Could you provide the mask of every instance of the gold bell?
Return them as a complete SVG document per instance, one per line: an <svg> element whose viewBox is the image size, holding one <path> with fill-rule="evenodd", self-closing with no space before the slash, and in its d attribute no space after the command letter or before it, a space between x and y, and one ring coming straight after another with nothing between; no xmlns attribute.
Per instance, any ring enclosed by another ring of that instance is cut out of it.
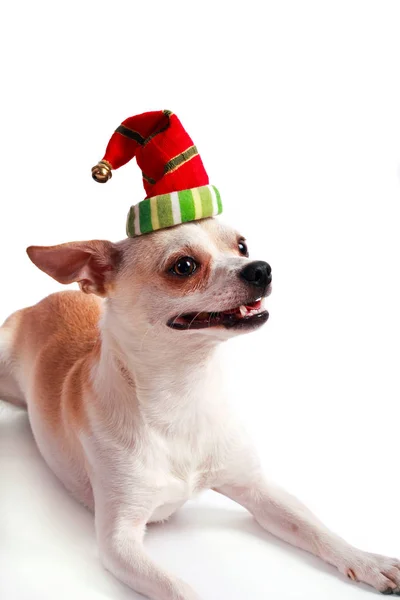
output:
<svg viewBox="0 0 400 600"><path fill-rule="evenodd" d="M112 176L112 168L110 164L106 161L99 161L98 164L92 167L92 176L94 180L100 183L104 183L108 181Z"/></svg>

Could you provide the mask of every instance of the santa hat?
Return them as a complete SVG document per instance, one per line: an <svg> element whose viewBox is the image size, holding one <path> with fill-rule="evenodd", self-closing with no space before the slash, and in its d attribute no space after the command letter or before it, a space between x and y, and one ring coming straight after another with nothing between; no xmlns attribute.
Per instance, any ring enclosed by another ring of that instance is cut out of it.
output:
<svg viewBox="0 0 400 600"><path fill-rule="evenodd" d="M214 216L222 212L221 196L215 186L209 185L209 179L195 145L176 116L168 110L145 113L128 118L114 132L108 144L104 157L92 170L92 175L96 182L105 183L112 177L112 171L124 165L135 156L138 165L142 172L143 182L146 193L146 199L131 207L127 219L127 236L132 237L187 222Z"/></svg>

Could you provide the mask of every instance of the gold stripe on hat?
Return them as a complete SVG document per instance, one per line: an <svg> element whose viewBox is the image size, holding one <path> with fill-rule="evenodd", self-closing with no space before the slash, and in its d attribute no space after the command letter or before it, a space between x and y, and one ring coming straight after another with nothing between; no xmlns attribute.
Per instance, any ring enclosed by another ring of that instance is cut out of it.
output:
<svg viewBox="0 0 400 600"><path fill-rule="evenodd" d="M162 112L163 116L167 118L167 123L162 126L147 137L144 142L144 146L146 146L154 137L167 130L170 126L170 117L171 117L173 113L171 111L165 110L163 111Z"/></svg>
<svg viewBox="0 0 400 600"><path fill-rule="evenodd" d="M135 141L141 145L144 145L145 141L145 138L138 132L129 128L125 125L121 124L116 130L115 132Z"/></svg>
<svg viewBox="0 0 400 600"><path fill-rule="evenodd" d="M166 163L164 167L164 174L170 173L176 170L181 166L196 156L198 153L197 147L193 145L183 152L179 154Z"/></svg>
<svg viewBox="0 0 400 600"><path fill-rule="evenodd" d="M149 183L153 185L156 183L156 180L149 176L147 176L143 171L142 173L142 178L148 182Z"/></svg>

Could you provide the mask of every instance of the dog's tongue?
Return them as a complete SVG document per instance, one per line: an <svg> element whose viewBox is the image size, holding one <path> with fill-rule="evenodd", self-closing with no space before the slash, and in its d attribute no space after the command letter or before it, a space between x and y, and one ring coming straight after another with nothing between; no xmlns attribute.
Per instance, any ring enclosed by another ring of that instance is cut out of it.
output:
<svg viewBox="0 0 400 600"><path fill-rule="evenodd" d="M251 310L257 310L261 308L262 303L262 299L260 299L256 301L249 305L246 305L246 309L247 308Z"/></svg>

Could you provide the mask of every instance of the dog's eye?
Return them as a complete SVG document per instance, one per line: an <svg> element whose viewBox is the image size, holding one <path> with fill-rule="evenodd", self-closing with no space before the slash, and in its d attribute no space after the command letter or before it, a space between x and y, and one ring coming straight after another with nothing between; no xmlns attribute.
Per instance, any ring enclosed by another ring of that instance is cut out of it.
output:
<svg viewBox="0 0 400 600"><path fill-rule="evenodd" d="M238 248L241 255L248 257L249 253L248 252L248 248L246 243L244 240L240 240L238 243Z"/></svg>
<svg viewBox="0 0 400 600"><path fill-rule="evenodd" d="M189 276L193 274L197 268L197 265L193 258L186 256L185 257L179 258L174 265L171 270L175 274L181 276Z"/></svg>

